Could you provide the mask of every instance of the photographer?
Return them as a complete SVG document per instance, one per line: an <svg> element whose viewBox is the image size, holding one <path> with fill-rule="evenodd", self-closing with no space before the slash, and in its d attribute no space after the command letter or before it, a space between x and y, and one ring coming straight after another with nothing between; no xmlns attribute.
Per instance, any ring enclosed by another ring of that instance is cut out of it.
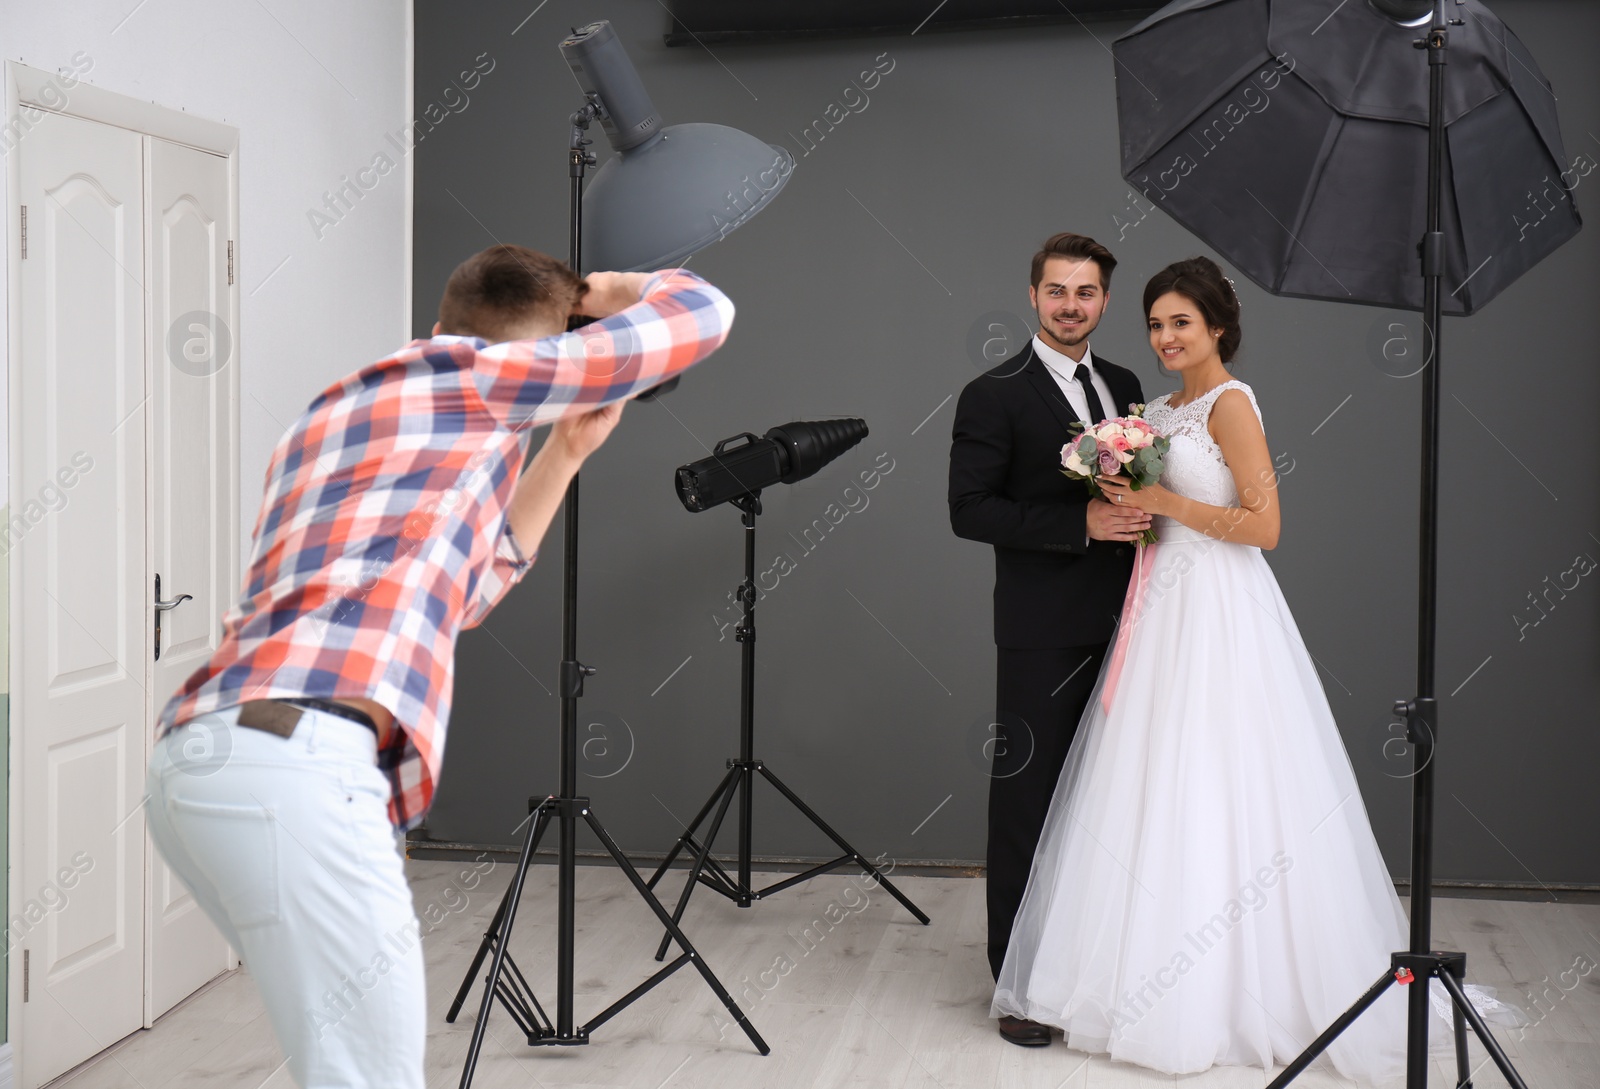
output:
<svg viewBox="0 0 1600 1089"><path fill-rule="evenodd" d="M466 260L449 277L434 332L323 390L275 446L242 595L224 616L222 641L210 661L189 678L162 711L147 786L148 827L160 851L250 968L297 1084L421 1089L425 1037L424 972L415 914L394 835L421 822L431 802L442 766L458 631L478 625L529 568L572 478L618 423L624 401L673 377L722 345L733 320L732 302L689 271L577 275L558 260L521 246L497 245ZM548 423L552 434L521 474L533 427ZM570 318L599 319L568 333Z"/></svg>

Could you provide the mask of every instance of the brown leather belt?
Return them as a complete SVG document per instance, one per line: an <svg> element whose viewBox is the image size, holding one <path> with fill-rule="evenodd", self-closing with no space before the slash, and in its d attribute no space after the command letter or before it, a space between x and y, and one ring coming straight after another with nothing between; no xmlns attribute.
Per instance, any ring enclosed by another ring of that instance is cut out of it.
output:
<svg viewBox="0 0 1600 1089"><path fill-rule="evenodd" d="M241 704L237 721L239 725L260 730L285 738L289 738L306 709L321 710L360 723L377 734L376 724L365 712L332 701L309 697L254 700Z"/></svg>

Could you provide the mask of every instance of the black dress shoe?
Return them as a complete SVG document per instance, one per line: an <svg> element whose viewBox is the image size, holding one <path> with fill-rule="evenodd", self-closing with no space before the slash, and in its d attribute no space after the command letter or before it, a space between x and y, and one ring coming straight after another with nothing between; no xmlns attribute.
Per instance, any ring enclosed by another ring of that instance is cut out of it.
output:
<svg viewBox="0 0 1600 1089"><path fill-rule="evenodd" d="M1003 1038L1014 1044L1027 1047L1040 1047L1049 1045L1051 1041L1051 1030L1049 1026L1033 1021L1010 1016L1001 1016L999 1020L998 1031Z"/></svg>

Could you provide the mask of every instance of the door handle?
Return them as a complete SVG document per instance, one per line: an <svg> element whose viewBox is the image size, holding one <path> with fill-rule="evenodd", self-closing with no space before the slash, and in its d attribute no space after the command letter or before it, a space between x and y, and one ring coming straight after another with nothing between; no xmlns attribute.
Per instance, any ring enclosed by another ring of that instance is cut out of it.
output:
<svg viewBox="0 0 1600 1089"><path fill-rule="evenodd" d="M192 594L181 594L169 601L163 601L161 595L161 577L158 572L154 577L154 659L159 660L161 649L161 632L162 614L176 607L184 601L192 599Z"/></svg>

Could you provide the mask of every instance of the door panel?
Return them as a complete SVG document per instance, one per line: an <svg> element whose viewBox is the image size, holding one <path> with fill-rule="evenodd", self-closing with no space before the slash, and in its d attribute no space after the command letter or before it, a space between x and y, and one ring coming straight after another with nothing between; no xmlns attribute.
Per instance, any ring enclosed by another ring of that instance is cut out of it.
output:
<svg viewBox="0 0 1600 1089"><path fill-rule="evenodd" d="M13 965L26 953L26 997L21 1009L20 1084L34 1087L124 1037L143 1023L145 830L141 809L147 707L145 575L145 319L141 137L133 133L76 118L46 114L29 133L20 164L20 202L28 208L28 251L20 266L20 404L11 522L6 529L26 630L19 631L13 728L19 731L22 767L14 779L21 818L20 905L13 905Z"/></svg>
<svg viewBox="0 0 1600 1089"><path fill-rule="evenodd" d="M147 145L151 271L150 458L151 570L161 576L162 598L192 597L163 615L160 656L152 665L152 722L170 696L218 647L221 617L237 588L237 525L234 477L238 367L233 339L235 293L228 283L227 224L232 221L227 159L150 137ZM148 1019L153 1020L232 964L228 946L162 858L152 848L148 904L150 935Z"/></svg>

